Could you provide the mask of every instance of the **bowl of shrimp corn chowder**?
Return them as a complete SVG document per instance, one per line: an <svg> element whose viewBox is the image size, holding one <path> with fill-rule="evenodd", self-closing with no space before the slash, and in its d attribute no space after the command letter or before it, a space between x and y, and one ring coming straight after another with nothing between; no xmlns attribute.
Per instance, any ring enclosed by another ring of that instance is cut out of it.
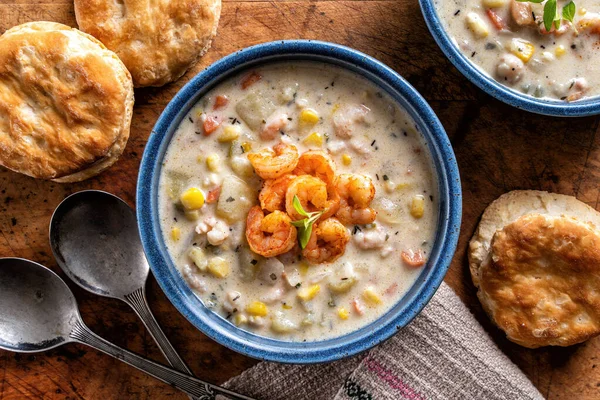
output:
<svg viewBox="0 0 600 400"><path fill-rule="evenodd" d="M138 183L138 216L142 238L153 273L171 301L195 326L217 341L247 355L270 360L301 363L329 361L351 355L375 345L409 322L423 307L441 283L455 249L460 220L460 182L451 146L437 118L418 93L393 71L368 56L340 45L310 41L287 41L262 44L228 56L193 78L175 97L158 120L145 151Z"/></svg>
<svg viewBox="0 0 600 400"><path fill-rule="evenodd" d="M513 0L420 0L422 10L429 28L438 44L452 63L469 79L482 89L500 100L519 108L542 114L560 116L580 116L600 113L600 4L595 0L543 0L539 1Z"/></svg>

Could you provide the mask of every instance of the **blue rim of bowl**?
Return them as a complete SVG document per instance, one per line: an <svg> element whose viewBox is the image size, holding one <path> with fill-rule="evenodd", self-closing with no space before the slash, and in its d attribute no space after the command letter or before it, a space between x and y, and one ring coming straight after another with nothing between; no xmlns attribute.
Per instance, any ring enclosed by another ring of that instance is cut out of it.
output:
<svg viewBox="0 0 600 400"><path fill-rule="evenodd" d="M573 102L537 98L519 92L501 84L474 64L457 48L445 29L434 4L434 0L419 0L424 19L432 35L440 48L453 65L468 79L482 90L501 101L516 108L542 115L564 117L580 117L600 114L600 95Z"/></svg>
<svg viewBox="0 0 600 400"><path fill-rule="evenodd" d="M440 122L430 107L417 91L393 70L371 57L352 49L332 43L303 40L293 40L264 43L238 51L216 62L190 80L174 97L160 116L148 140L140 167L137 190L137 215L141 238L151 268L160 286L174 306L198 329L217 342L240 353L259 359L290 363L311 363L332 361L362 352L387 339L412 320L429 301L443 280L456 248L460 228L462 199L459 173L452 147ZM162 236L157 210L159 177L165 150L176 127L196 101L205 93L224 79L249 68L266 63L290 60L309 60L335 64L359 73L385 90L407 111L421 131L428 130L427 144L430 149L438 178L439 210L436 243L427 264L407 294L387 312L363 328L340 337L314 342L288 342L260 336L236 327L205 307L180 275L167 252Z"/></svg>

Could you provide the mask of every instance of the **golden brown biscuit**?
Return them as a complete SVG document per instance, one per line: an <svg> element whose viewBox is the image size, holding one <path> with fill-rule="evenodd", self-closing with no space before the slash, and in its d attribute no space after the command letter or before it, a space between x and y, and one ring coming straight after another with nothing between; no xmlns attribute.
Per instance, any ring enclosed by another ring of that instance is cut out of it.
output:
<svg viewBox="0 0 600 400"><path fill-rule="evenodd" d="M484 212L480 222L469 244L469 263L472 279L476 287L479 287L479 266L489 256L491 240L495 232L524 215L534 213L555 216L566 216L573 217L580 221L600 227L600 214L591 207L571 196L534 190L515 190L502 195L488 206Z"/></svg>
<svg viewBox="0 0 600 400"><path fill-rule="evenodd" d="M567 217L559 217L536 214L530 214L519 218L494 234L491 246L491 256L481 265L479 273L479 299L494 322L505 331L509 339L525 347L534 348L550 345L566 346L582 342L600 333L600 233L589 225Z"/></svg>
<svg viewBox="0 0 600 400"><path fill-rule="evenodd" d="M0 36L0 164L10 169L33 177L64 182L73 182L91 177L114 163L122 152L128 139L133 105L133 87L130 74L115 54L91 36L67 26L51 22L31 22L12 28Z"/></svg>
<svg viewBox="0 0 600 400"><path fill-rule="evenodd" d="M110 49L116 52L130 71L136 87L149 86L161 86L182 76L210 48L211 40L215 36L220 15L221 0L158 0L151 2L140 0L75 0L75 14L80 29L94 36L101 41Z"/></svg>

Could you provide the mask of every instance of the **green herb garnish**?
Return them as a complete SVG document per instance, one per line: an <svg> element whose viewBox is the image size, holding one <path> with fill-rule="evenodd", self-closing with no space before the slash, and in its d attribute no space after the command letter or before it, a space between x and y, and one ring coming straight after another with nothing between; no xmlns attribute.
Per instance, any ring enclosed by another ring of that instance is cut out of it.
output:
<svg viewBox="0 0 600 400"><path fill-rule="evenodd" d="M573 27L576 33L578 32L573 23L576 11L575 3L571 1L563 7L562 11L559 15L558 10L557 0L516 0L520 2L526 2L538 4L545 2L543 16L543 21L546 31L550 32L553 26L554 25L558 30L563 19L569 22Z"/></svg>
<svg viewBox="0 0 600 400"><path fill-rule="evenodd" d="M301 215L305 217L304 219L291 222L294 226L298 228L298 236L300 245L303 250L305 248L311 236L313 224L320 218L324 211L320 211L308 213L304 210L300 201L296 194L293 199L293 206L296 211Z"/></svg>

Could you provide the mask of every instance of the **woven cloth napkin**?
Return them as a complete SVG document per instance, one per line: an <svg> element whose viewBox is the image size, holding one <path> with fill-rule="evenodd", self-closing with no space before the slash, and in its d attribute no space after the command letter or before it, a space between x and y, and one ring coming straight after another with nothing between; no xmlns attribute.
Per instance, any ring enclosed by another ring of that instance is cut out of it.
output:
<svg viewBox="0 0 600 400"><path fill-rule="evenodd" d="M543 397L519 369L498 348L462 302L446 284L442 284L432 300L412 322L389 340L367 352L351 358L327 364L305 365L293 365L262 362L228 381L225 386L258 399L271 400L322 400L415 399L543 399Z"/></svg>

